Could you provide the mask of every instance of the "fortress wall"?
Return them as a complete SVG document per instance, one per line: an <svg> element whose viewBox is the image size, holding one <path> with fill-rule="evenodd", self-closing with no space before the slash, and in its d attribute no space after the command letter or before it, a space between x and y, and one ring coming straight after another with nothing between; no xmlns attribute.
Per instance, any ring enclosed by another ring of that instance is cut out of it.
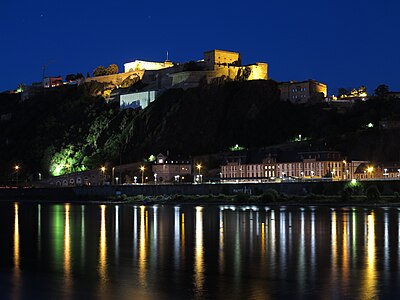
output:
<svg viewBox="0 0 400 300"><path fill-rule="evenodd" d="M96 81L100 83L111 83L114 85L121 85L122 82L127 78L132 75L138 75L142 80L144 73L144 71L135 71L131 72L121 73L110 75L100 76L87 78L86 77L85 82L89 82Z"/></svg>

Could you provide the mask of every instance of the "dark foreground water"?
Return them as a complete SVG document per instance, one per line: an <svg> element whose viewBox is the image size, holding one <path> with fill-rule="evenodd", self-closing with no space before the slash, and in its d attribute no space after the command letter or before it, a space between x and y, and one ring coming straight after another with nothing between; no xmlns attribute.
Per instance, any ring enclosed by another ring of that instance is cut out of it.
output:
<svg viewBox="0 0 400 300"><path fill-rule="evenodd" d="M262 207L230 206L132 206L56 204L34 204L3 202L0 206L0 299L184 299L197 298L242 299L400 299L400 211L396 208Z"/></svg>

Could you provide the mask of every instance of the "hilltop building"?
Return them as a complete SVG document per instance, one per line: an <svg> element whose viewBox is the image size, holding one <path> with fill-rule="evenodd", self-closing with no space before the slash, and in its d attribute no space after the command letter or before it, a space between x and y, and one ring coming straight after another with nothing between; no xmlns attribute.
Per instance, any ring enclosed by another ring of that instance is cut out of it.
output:
<svg viewBox="0 0 400 300"><path fill-rule="evenodd" d="M50 88L63 85L63 80L61 76L57 76L55 77L45 77L43 80L43 87L46 88Z"/></svg>
<svg viewBox="0 0 400 300"><path fill-rule="evenodd" d="M279 88L281 93L280 99L284 101L289 101L298 104L310 102L321 102L327 95L327 85L321 83L314 80L308 80L300 82L295 81L283 82L279 84Z"/></svg>
<svg viewBox="0 0 400 300"><path fill-rule="evenodd" d="M188 88L198 86L203 79L208 83L210 83L218 78L234 80L249 80L268 79L268 65L265 63L259 63L243 66L241 63L241 57L240 53L236 52L221 50L212 50L204 53L203 59L195 62L193 61L185 63L174 63L170 61L160 62L153 62L138 60L124 64L125 72L131 72L138 71L144 73L139 75L144 83L147 84L149 89L165 90L171 88Z"/></svg>

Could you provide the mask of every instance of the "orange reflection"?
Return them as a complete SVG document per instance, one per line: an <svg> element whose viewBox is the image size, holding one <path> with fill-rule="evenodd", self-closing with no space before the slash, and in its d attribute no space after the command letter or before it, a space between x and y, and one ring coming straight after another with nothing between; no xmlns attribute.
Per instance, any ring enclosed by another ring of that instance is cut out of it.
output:
<svg viewBox="0 0 400 300"><path fill-rule="evenodd" d="M331 258L332 268L331 266L332 272L332 278L336 279L336 272L338 267L337 262L337 215L336 211L333 211L331 217Z"/></svg>
<svg viewBox="0 0 400 300"><path fill-rule="evenodd" d="M343 241L342 246L343 244L342 253L342 276L345 282L349 279L349 251L348 230L348 218L347 212L343 212Z"/></svg>
<svg viewBox="0 0 400 300"><path fill-rule="evenodd" d="M106 222L105 218L106 208L105 204L100 206L101 210L101 222L100 231L99 252L99 274L101 281L101 285L103 288L107 280L107 251L106 230Z"/></svg>
<svg viewBox="0 0 400 300"><path fill-rule="evenodd" d="M265 225L263 221L261 224L261 250L262 258L266 257L265 256Z"/></svg>
<svg viewBox="0 0 400 300"><path fill-rule="evenodd" d="M378 298L377 291L377 274L376 265L375 258L376 260L375 229L375 216L373 211L367 216L367 243L366 247L367 253L364 276L363 284L363 288L361 289L363 292L362 298L367 299L374 299Z"/></svg>
<svg viewBox="0 0 400 300"><path fill-rule="evenodd" d="M13 238L14 246L14 253L13 260L14 264L13 277L13 294L15 297L15 299L19 299L20 297L21 281L20 258L20 244L19 221L19 205L18 203L14 203L14 233Z"/></svg>
<svg viewBox="0 0 400 300"><path fill-rule="evenodd" d="M18 273L19 275L20 265L20 244L19 225L19 207L18 203L15 203L14 206L14 268L15 274Z"/></svg>
<svg viewBox="0 0 400 300"><path fill-rule="evenodd" d="M203 250L204 252L203 245L203 207L196 207L196 214L195 218L196 222L195 233L195 254L194 269L195 273L194 276L194 280L195 298L201 297L203 292L204 278L204 271Z"/></svg>
<svg viewBox="0 0 400 300"><path fill-rule="evenodd" d="M146 279L146 251L147 229L147 211L145 210L145 206L140 206L140 225L139 246L139 281L141 285L145 285Z"/></svg>
<svg viewBox="0 0 400 300"><path fill-rule="evenodd" d="M71 256L70 235L70 206L69 204L65 204L65 218L64 239L64 276L66 288L66 291L70 290L71 286Z"/></svg>
<svg viewBox="0 0 400 300"><path fill-rule="evenodd" d="M183 212L181 215L181 257L184 257L185 249L185 216Z"/></svg>

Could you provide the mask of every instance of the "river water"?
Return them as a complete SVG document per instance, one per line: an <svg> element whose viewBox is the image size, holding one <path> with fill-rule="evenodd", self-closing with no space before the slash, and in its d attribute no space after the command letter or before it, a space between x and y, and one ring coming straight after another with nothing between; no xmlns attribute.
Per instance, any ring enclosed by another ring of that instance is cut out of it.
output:
<svg viewBox="0 0 400 300"><path fill-rule="evenodd" d="M333 208L329 207L201 206L156 206L49 204L0 202L0 299L11 299L216 299L400 299L400 211L396 208Z"/></svg>

